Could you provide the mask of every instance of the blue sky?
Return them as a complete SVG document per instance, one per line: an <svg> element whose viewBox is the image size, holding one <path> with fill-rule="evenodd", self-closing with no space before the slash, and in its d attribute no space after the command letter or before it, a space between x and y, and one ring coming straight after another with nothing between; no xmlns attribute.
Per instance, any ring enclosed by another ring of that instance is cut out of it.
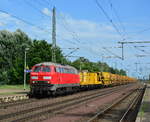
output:
<svg viewBox="0 0 150 122"><path fill-rule="evenodd" d="M124 69L129 71L129 75L138 77L148 76L149 72L149 56L141 58L137 58L136 55L149 55L150 48L148 47L143 48L141 47L135 48L135 46L149 46L149 44L138 44L130 45L132 44L125 45L125 61L115 58L106 58L113 55L102 48L105 47L111 51L121 57L121 48L110 48L120 46L117 42L122 40L123 38L127 39L124 41L149 41L150 35L150 30L142 31L150 28L150 13L149 15L150 7L149 9L150 1L148 0L98 0L99 3L103 8L109 17L113 22L123 36L123 37L118 34L110 22L99 8L94 0L1 0L0 9L18 17L35 25L46 30L47 31L40 30L39 28L31 26L21 21L16 19L9 15L2 12L0 12L0 30L7 29L5 30L14 31L19 28L28 34L31 38L42 39L46 39L51 44L51 28L52 30L51 22L51 18L52 14L51 11L53 6L57 7L56 8L57 22L57 45L60 46L66 55L70 50L63 49L69 47L76 48L80 48L77 52L72 55L79 56L83 56L95 62L101 60L103 54L103 60L111 66ZM139 63L137 69L137 73L135 65L136 61ZM75 58L70 58L70 60L75 60ZM145 52L140 51L144 50Z"/></svg>

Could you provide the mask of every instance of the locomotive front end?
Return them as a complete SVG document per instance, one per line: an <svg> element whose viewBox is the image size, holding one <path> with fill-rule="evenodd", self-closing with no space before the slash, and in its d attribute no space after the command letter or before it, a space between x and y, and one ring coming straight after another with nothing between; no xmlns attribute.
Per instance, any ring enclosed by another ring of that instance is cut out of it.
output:
<svg viewBox="0 0 150 122"><path fill-rule="evenodd" d="M33 95L37 94L35 95L39 94L40 95L46 94L44 95L48 94L48 92L50 89L52 85L51 83L52 79L52 70L50 66L46 66L42 65L44 66L33 66L32 71L30 74L30 80L31 94Z"/></svg>

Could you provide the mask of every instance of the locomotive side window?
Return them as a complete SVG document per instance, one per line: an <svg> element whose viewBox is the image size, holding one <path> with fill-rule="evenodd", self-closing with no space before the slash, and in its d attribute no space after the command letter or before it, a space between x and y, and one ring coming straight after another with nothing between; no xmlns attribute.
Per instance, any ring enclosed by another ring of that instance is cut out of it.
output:
<svg viewBox="0 0 150 122"><path fill-rule="evenodd" d="M60 67L56 67L56 72L62 73L61 72L61 68Z"/></svg>
<svg viewBox="0 0 150 122"><path fill-rule="evenodd" d="M41 68L42 67L35 67L34 72L40 72Z"/></svg>
<svg viewBox="0 0 150 122"><path fill-rule="evenodd" d="M74 75L75 73L74 69L73 68L71 71Z"/></svg>
<svg viewBox="0 0 150 122"><path fill-rule="evenodd" d="M64 74L65 72L66 74L66 69L64 68L62 68Z"/></svg>
<svg viewBox="0 0 150 122"><path fill-rule="evenodd" d="M73 74L73 70L71 69L69 69L69 71L72 75Z"/></svg>
<svg viewBox="0 0 150 122"><path fill-rule="evenodd" d="M59 67L54 68L56 69L56 72L59 72Z"/></svg>
<svg viewBox="0 0 150 122"><path fill-rule="evenodd" d="M63 73L63 71L61 67L59 67L59 72L62 73Z"/></svg>
<svg viewBox="0 0 150 122"><path fill-rule="evenodd" d="M56 67L56 72L63 73L73 74L77 74L77 71L73 69L69 68L60 67Z"/></svg>
<svg viewBox="0 0 150 122"><path fill-rule="evenodd" d="M50 67L43 67L42 72L50 72Z"/></svg>
<svg viewBox="0 0 150 122"><path fill-rule="evenodd" d="M65 73L70 73L67 71L69 70L65 68L65 70L64 68Z"/></svg>
<svg viewBox="0 0 150 122"><path fill-rule="evenodd" d="M64 70L64 68L61 68L61 73L65 73Z"/></svg>

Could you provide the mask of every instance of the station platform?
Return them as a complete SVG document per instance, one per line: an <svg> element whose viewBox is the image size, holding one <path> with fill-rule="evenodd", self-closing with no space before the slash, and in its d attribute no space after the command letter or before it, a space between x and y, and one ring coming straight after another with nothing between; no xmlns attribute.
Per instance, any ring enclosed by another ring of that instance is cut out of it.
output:
<svg viewBox="0 0 150 122"><path fill-rule="evenodd" d="M30 90L16 89L0 89L0 103L5 102L15 101L24 99L28 99L28 95L27 95L29 91Z"/></svg>
<svg viewBox="0 0 150 122"><path fill-rule="evenodd" d="M147 84L147 87L144 94L143 99L141 104L140 109L137 116L136 121L137 122L150 122L150 84Z"/></svg>

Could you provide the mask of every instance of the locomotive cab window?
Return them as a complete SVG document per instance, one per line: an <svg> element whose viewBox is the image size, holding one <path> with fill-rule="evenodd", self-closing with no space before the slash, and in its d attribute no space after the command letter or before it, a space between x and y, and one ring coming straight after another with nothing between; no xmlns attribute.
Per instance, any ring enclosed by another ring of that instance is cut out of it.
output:
<svg viewBox="0 0 150 122"><path fill-rule="evenodd" d="M33 71L36 72L40 72L41 71L41 67L35 67Z"/></svg>
<svg viewBox="0 0 150 122"><path fill-rule="evenodd" d="M47 66L42 68L42 72L50 72L50 70L51 72L50 67Z"/></svg>

